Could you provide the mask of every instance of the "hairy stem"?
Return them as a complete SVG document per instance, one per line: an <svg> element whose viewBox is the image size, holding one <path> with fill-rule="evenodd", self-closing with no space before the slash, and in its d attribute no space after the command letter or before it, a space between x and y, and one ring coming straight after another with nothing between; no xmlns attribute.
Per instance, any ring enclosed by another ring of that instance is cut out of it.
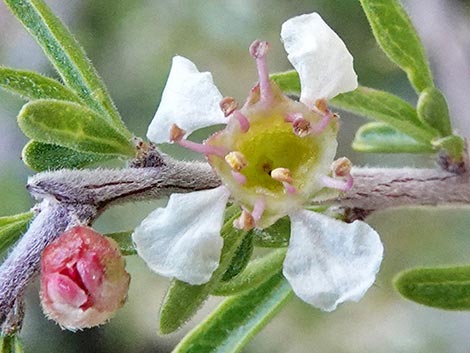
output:
<svg viewBox="0 0 470 353"><path fill-rule="evenodd" d="M66 229L76 224L90 224L106 207L118 203L160 198L176 192L182 193L213 188L220 185L220 181L208 164L181 162L151 151L145 160L138 160L126 169L65 170L37 174L28 181L27 188L35 198L42 201L39 205L38 214L27 231L0 268L0 322L3 333L12 332L21 327L22 311L16 309L21 306L22 296L26 287L38 272L41 253L46 246ZM335 199L330 199L328 203L345 209L346 219L350 221L359 218L363 218L372 212L398 206L411 205L466 204L470 203L470 178L468 174L458 175L439 170L429 169L377 169L357 168L352 171L354 179L354 188Z"/></svg>

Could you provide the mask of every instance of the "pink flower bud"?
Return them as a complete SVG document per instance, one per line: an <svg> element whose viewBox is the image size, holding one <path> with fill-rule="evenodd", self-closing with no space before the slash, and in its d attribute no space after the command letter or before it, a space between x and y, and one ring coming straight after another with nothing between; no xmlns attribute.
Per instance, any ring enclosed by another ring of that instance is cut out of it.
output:
<svg viewBox="0 0 470 353"><path fill-rule="evenodd" d="M114 240L107 238L87 227L77 226L65 232L44 250L41 262L41 301L44 312L50 318L54 320L65 329L74 330L91 327L105 323L124 303L126 299L130 280L130 276L125 270L125 262Z"/></svg>

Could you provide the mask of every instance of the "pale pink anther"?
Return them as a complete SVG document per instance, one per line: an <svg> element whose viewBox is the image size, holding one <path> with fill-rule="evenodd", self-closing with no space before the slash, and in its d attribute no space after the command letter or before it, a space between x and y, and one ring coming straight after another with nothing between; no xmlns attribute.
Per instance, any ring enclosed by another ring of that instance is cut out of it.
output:
<svg viewBox="0 0 470 353"><path fill-rule="evenodd" d="M301 113L289 113L285 116L284 120L292 124L293 131L297 136L302 137L308 136L308 135L312 133L312 128L311 124L308 120L303 118L303 114Z"/></svg>
<svg viewBox="0 0 470 353"><path fill-rule="evenodd" d="M250 126L249 119L238 110L235 110L233 113L234 118L237 119L240 125L242 132L246 132L249 130Z"/></svg>
<svg viewBox="0 0 470 353"><path fill-rule="evenodd" d="M250 46L249 52L256 61L257 68L259 79L259 84L261 100L265 102L270 102L273 98L273 96L269 77L269 73L267 65L267 54L269 46L268 42L264 41L256 40Z"/></svg>
<svg viewBox="0 0 470 353"><path fill-rule="evenodd" d="M223 158L229 152L226 148L219 146L215 146L197 143L183 138L186 132L175 124L173 124L170 129L170 141L179 144L179 145L192 151L206 155L215 155Z"/></svg>
<svg viewBox="0 0 470 353"><path fill-rule="evenodd" d="M343 191L348 191L352 188L353 184L353 178L350 174L340 179L330 177L328 176L324 176L321 178L321 182L322 182L324 186L331 188L337 189Z"/></svg>
<svg viewBox="0 0 470 353"><path fill-rule="evenodd" d="M242 173L232 170L231 173L234 178L238 184L242 185L246 184L247 180L245 176Z"/></svg>

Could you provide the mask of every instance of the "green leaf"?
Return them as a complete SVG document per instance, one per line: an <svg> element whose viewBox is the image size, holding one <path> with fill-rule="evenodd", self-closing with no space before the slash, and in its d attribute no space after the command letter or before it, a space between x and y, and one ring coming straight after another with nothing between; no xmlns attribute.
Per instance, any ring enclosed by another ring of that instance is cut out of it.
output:
<svg viewBox="0 0 470 353"><path fill-rule="evenodd" d="M52 144L42 143L31 139L24 147L22 153L22 159L24 163L32 169L39 172L50 170L69 169L80 168L92 164L108 160L114 158L112 155L84 153L64 147Z"/></svg>
<svg viewBox="0 0 470 353"><path fill-rule="evenodd" d="M4 67L0 67L0 87L12 93L19 95L27 100L44 99L53 99L69 101L78 103L82 103L82 100L72 91L67 88L57 81L34 72L14 69Z"/></svg>
<svg viewBox="0 0 470 353"><path fill-rule="evenodd" d="M291 297L292 291L289 285L281 273L277 273L259 286L242 295L232 297L227 299L218 306L212 314L186 336L173 351L173 353L233 353L240 352L255 334L260 331Z"/></svg>
<svg viewBox="0 0 470 353"><path fill-rule="evenodd" d="M238 248L235 253L231 262L228 268L222 277L221 281L228 281L239 274L240 272L244 270L248 263L250 259L253 252L254 247L253 240L253 232L248 232L244 237Z"/></svg>
<svg viewBox="0 0 470 353"><path fill-rule="evenodd" d="M239 294L258 286L276 273L279 272L282 267L282 265L287 251L285 248L275 250L264 256L251 261L243 272L229 281L219 283L217 287L216 286L211 294L221 296L230 296L235 294Z"/></svg>
<svg viewBox="0 0 470 353"><path fill-rule="evenodd" d="M132 239L132 235L133 231L125 231L127 232L123 232L109 233L104 236L109 237L113 239L119 246L122 255L126 256L135 255L137 254L137 252Z"/></svg>
<svg viewBox="0 0 470 353"><path fill-rule="evenodd" d="M418 119L416 111L411 105L400 98L389 93L364 87L359 87L354 91L338 95L330 101L332 105L345 110L386 123L400 132L410 136L417 141L422 143L429 144L434 137L438 136L438 132L426 126Z"/></svg>
<svg viewBox="0 0 470 353"><path fill-rule="evenodd" d="M279 87L282 91L288 94L294 94L300 96L301 91L301 87L300 80L298 73L294 70L289 71L272 74L270 75L270 79L274 81Z"/></svg>
<svg viewBox="0 0 470 353"><path fill-rule="evenodd" d="M287 217L283 217L277 221L271 226L267 228L263 229L255 229L251 232L253 232L254 244L255 246L273 248L285 247L288 245L290 236L290 219Z"/></svg>
<svg viewBox="0 0 470 353"><path fill-rule="evenodd" d="M209 282L201 285L191 285L181 281L177 280L172 281L162 304L160 315L160 333L167 334L176 330L192 317L207 298L213 289L220 281L231 263L233 258L243 239L246 232L237 229L233 227L233 221L239 216L239 212L225 222L221 233L224 239L224 243L219 266L213 274Z"/></svg>
<svg viewBox="0 0 470 353"><path fill-rule="evenodd" d="M407 73L408 78L416 90L420 92L429 87L434 86L430 69L422 44L413 26L409 17L403 8L397 0L360 0L365 13L372 28L373 34L387 56L403 70Z"/></svg>
<svg viewBox="0 0 470 353"><path fill-rule="evenodd" d="M470 266L459 266L461 267L439 268L419 268L413 269L400 273L396 278L394 282L396 288L400 293L404 297L415 302L429 306L449 310L470 310Z"/></svg>
<svg viewBox="0 0 470 353"><path fill-rule="evenodd" d="M40 142L58 145L83 152L129 156L135 155L135 150L130 140L119 132L109 123L93 111L85 107L75 103L55 100L36 100L24 105L18 116L18 123L25 135Z"/></svg>
<svg viewBox="0 0 470 353"><path fill-rule="evenodd" d="M0 353L22 353L24 352L22 343L16 335L7 335L5 336L0 336Z"/></svg>
<svg viewBox="0 0 470 353"><path fill-rule="evenodd" d="M69 31L53 13L42 0L4 0L14 14L19 19L41 47L62 78L66 85L78 94L90 108L105 115L109 122L114 124L118 130L128 138L133 137L123 123L103 83L82 48Z"/></svg>
<svg viewBox="0 0 470 353"><path fill-rule="evenodd" d="M407 135L399 132L387 124L377 122L373 122L361 126L356 133L355 138L352 144L353 149L360 152L387 153L433 153L434 151L431 145L421 144Z"/></svg>
<svg viewBox="0 0 470 353"><path fill-rule="evenodd" d="M417 106L417 110L418 118L431 127L440 132L440 136L447 136L452 134L452 130L451 125L448 107L446 100L442 93L436 87L431 87L426 89L420 94Z"/></svg>
<svg viewBox="0 0 470 353"><path fill-rule="evenodd" d="M25 212L17 215L0 217L0 253L7 249L17 241L24 231L25 232L31 219L33 216L33 212Z"/></svg>

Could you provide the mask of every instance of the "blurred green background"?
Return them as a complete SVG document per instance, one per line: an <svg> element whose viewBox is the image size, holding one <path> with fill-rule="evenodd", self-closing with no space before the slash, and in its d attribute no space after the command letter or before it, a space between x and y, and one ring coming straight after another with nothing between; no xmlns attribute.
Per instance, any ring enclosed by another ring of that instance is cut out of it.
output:
<svg viewBox="0 0 470 353"><path fill-rule="evenodd" d="M269 63L272 72L291 69L279 39L280 25L289 17L318 10L326 21L344 40L355 59L355 67L362 85L389 90L412 102L417 100L404 74L388 61L376 45L358 0L243 0L237 1L143 0L51 0L47 1L68 25L84 47L106 83L126 123L139 136L145 136L146 128L155 111L168 74L172 56L178 54L190 58L202 70L211 71L221 92L243 101L256 79L256 70L247 48L255 38L268 40L271 44ZM374 215L367 220L380 233L385 246L385 260L376 283L359 303L344 304L333 313L323 313L295 299L245 349L245 353L322 352L378 353L385 352L470 352L470 314L440 311L402 300L391 286L391 279L400 270L415 266L470 263L470 213L468 208L441 207L393 210ZM27 352L41 353L60 352L74 353L95 352L169 352L187 330L207 314L218 300L211 300L197 317L179 333L163 337L157 335L158 311L168 281L152 274L138 258L128 258L128 270L133 274L129 299L123 310L106 326L73 334L64 331L43 316L38 305L37 285L30 289L26 321L22 334ZM34 204L24 188L27 176L33 174L20 160L21 150L26 141L14 120L22 104L21 100L0 91L0 128L3 132L0 141L0 215L14 214L30 208ZM0 65L36 70L55 78L55 74L40 50L5 7L0 2ZM339 142L338 156L348 156L355 165L431 167L434 163L429 156L397 155L363 155L351 151L350 146L355 131L365 120L342 112L342 126ZM131 229L160 202L113 208L96 223L96 229L105 232ZM415 18L423 23L433 8L430 3L443 2L451 14L457 13L460 21L469 22L470 1L446 0L410 0L407 4ZM447 31L438 20L433 25L436 32ZM463 29L463 39L470 37L469 26ZM437 84L444 87L449 84L444 76ZM433 65L438 68L444 64L433 60Z"/></svg>

